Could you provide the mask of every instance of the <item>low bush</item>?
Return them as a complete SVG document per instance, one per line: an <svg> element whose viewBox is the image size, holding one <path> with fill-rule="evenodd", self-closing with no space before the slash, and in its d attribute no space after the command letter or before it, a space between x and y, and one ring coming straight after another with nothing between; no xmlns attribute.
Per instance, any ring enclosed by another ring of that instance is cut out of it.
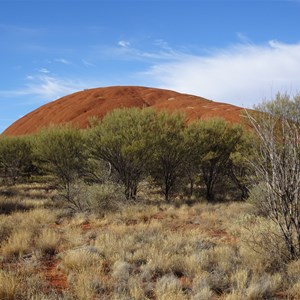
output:
<svg viewBox="0 0 300 300"><path fill-rule="evenodd" d="M88 200L89 209L94 212L98 213L103 214L107 212L117 211L118 210L125 205L126 200L123 191L121 187L116 184L110 183L106 183L104 184L93 185L87 187L87 194L86 196Z"/></svg>
<svg viewBox="0 0 300 300"><path fill-rule="evenodd" d="M247 266L250 266L253 271L257 273L270 272L275 272L283 269L285 265L289 260L287 251L283 240L276 224L271 220L261 217L249 216L244 219L241 225L240 242L241 256Z"/></svg>

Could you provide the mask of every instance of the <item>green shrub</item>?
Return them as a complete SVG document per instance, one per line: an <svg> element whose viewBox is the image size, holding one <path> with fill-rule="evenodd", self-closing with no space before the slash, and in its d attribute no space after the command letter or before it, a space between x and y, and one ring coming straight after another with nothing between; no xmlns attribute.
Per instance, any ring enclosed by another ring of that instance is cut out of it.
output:
<svg viewBox="0 0 300 300"><path fill-rule="evenodd" d="M58 182L58 187L61 192L61 196L62 196L73 205L79 209L82 208L79 202L75 199L76 195L77 181L82 179L85 175L87 171L87 157L84 134L80 130L69 125L63 125L61 126L49 128L43 131L36 137L35 150L36 155L39 160L42 167L51 174L55 176Z"/></svg>
<svg viewBox="0 0 300 300"><path fill-rule="evenodd" d="M11 184L15 184L19 178L23 178L27 176L30 176L33 170L33 166L32 159L33 159L32 152L32 144L28 138L20 137L3 137L3 135L0 139L0 175L4 182Z"/></svg>
<svg viewBox="0 0 300 300"><path fill-rule="evenodd" d="M110 183L101 184L89 186L87 189L87 195L89 204L89 208L94 212L103 213L111 211L116 211L120 209L124 204L125 200L126 200L123 192L120 186L116 184Z"/></svg>
<svg viewBox="0 0 300 300"><path fill-rule="evenodd" d="M206 187L206 197L208 201L213 201L215 198L215 187L217 182L222 180L228 169L228 164L233 154L237 152L238 146L241 141L243 134L243 130L241 126L237 125L232 125L226 122L224 119L214 119L196 121L189 126L186 133L188 142L191 148L190 151L190 167L193 168L195 173L198 174L203 181Z"/></svg>
<svg viewBox="0 0 300 300"><path fill-rule="evenodd" d="M102 121L97 124L91 129L90 140L90 147L93 158L100 160L104 160L110 163L118 179L123 185L125 189L124 192L127 200L136 199L138 184L142 179L146 172L146 168L149 163L153 145L152 141L155 133L152 129L157 114L152 110L146 109L131 108L133 109L117 109L104 117Z"/></svg>

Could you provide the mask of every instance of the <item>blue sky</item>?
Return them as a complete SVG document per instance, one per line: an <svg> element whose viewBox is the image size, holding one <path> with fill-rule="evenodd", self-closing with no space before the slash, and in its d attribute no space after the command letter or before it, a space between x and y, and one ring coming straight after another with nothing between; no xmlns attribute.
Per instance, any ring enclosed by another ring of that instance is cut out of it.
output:
<svg viewBox="0 0 300 300"><path fill-rule="evenodd" d="M1 69L0 92L0 131L25 114L42 105L69 93L88 88L116 85L138 85L165 88L201 96L217 101L226 102L247 107L272 97L279 91L294 94L300 90L300 1L243 0L237 1L221 0L217 1L187 0L139 0L99 1L63 0L0 0L0 65Z"/></svg>

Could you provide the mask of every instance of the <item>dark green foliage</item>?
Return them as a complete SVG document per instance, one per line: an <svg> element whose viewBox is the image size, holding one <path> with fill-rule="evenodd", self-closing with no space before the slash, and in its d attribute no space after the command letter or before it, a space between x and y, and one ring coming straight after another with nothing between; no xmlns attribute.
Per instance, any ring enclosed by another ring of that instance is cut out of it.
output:
<svg viewBox="0 0 300 300"><path fill-rule="evenodd" d="M245 170L239 151L244 151L245 147L241 146L243 131L241 126L229 124L222 119L213 119L206 121L197 121L186 127L184 115L164 112L157 113L152 110L128 109L116 110L107 116L91 130L90 147L93 158L106 161L112 166L112 172L125 187L125 194L127 199L135 199L139 182L146 175L151 175L154 180L162 189L166 200L169 201L170 195L183 179L188 178L190 183L191 195L194 184L195 176L201 177L206 187L206 196L209 201L213 200L215 195L214 187L219 182L226 176L231 178L241 191L243 198L247 193L247 189L242 179L242 174Z"/></svg>
<svg viewBox="0 0 300 300"><path fill-rule="evenodd" d="M252 167L250 162L253 157L255 152L252 146L253 144L253 140L256 138L253 133L244 131L236 147L235 151L231 154L229 159L227 165L226 171L228 176L233 183L236 188L240 191L240 198L243 200L247 199L249 195L249 188L253 184L254 178Z"/></svg>
<svg viewBox="0 0 300 300"><path fill-rule="evenodd" d="M249 170L249 166L245 156L250 157L249 138L245 135L241 126L229 124L222 119L213 119L206 121L198 120L187 126L185 116L179 113L157 112L151 109L116 109L101 120L93 120L92 128L82 131L68 125L49 128L36 135L32 144L29 139L11 138L0 138L0 158L2 177L9 177L13 184L17 178L33 171L32 166L33 156L40 169L56 178L61 195L75 208L82 209L87 206L82 196L85 192L85 185L105 184L109 182L121 183L124 188L124 193L127 200L136 199L138 183L149 175L161 189L165 197L166 201L170 201L170 195L182 188L190 187L190 196L192 196L194 187L206 187L206 196L209 201L214 200L216 192L216 185L224 190L229 179L239 188L242 199L247 196L247 174Z"/></svg>
<svg viewBox="0 0 300 300"><path fill-rule="evenodd" d="M41 132L37 137L35 145L35 152L41 163L43 168L55 176L58 180L59 188L64 191L65 198L69 201L72 201L72 186L79 179L84 177L87 171L87 156L85 143L85 139L81 131L70 126L59 126L50 128Z"/></svg>
<svg viewBox="0 0 300 300"><path fill-rule="evenodd" d="M200 173L206 188L206 197L208 201L213 201L215 197L214 189L217 182L221 180L223 175L225 176L231 156L236 152L242 136L243 134L243 130L241 126L228 124L224 119L211 119L206 121L198 121L190 125L187 131L188 140L191 148L190 161L191 168L196 172Z"/></svg>
<svg viewBox="0 0 300 300"><path fill-rule="evenodd" d="M11 184L15 184L18 179L24 177L29 176L33 169L32 158L33 160L32 151L32 145L29 138L21 137L0 137L0 174L2 179L7 183Z"/></svg>
<svg viewBox="0 0 300 300"><path fill-rule="evenodd" d="M104 160L110 163L118 178L125 188L125 195L127 199L135 199L136 197L138 184L145 174L153 148L153 127L156 115L153 110L144 110L133 108L135 109L118 109L105 116L101 122L93 127L91 131L90 141L90 145L92 156L97 159Z"/></svg>
<svg viewBox="0 0 300 300"><path fill-rule="evenodd" d="M149 168L150 173L154 179L162 188L166 200L168 203L170 194L174 188L176 181L184 176L184 170L186 165L189 149L187 146L184 133L185 129L185 116L181 114L171 114L167 112L162 112L157 114L155 122L155 136L153 140L153 150L151 159L150 170Z"/></svg>

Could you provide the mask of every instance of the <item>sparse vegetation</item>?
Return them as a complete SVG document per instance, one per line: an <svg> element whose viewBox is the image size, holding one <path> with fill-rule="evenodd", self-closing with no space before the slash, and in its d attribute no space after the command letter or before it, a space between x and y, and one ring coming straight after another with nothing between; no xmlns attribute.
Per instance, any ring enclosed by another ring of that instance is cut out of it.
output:
<svg viewBox="0 0 300 300"><path fill-rule="evenodd" d="M300 173L300 159L299 155L300 149L300 132L299 119L300 113L299 106L300 96L296 96L292 99L287 96L278 94L275 100L270 102L265 102L256 108L262 113L257 116L250 116L250 121L259 138L259 144L256 148L258 150L252 162L256 175L256 181L260 184L260 188L264 196L262 199L262 204L268 216L277 226L282 240L284 241L289 259L296 259L300 257L300 195L299 191Z"/></svg>
<svg viewBox="0 0 300 300"><path fill-rule="evenodd" d="M35 173L29 181L23 179L25 160L18 167L14 179L2 181L0 188L0 299L198 299L299 299L300 261L298 245L299 209L297 183L299 178L298 119L281 115L266 133L275 135L264 135L264 127L258 126L258 115L251 115L252 122L263 139L249 137L242 127L229 124L222 120L199 121L186 126L183 115L169 115L164 112L158 113L151 110L116 110L84 133L70 127L52 128L36 136L29 144L30 163L34 162L42 172ZM15 143L18 139L5 138L4 144ZM253 142L256 147L253 152L248 146ZM247 197L250 189L249 201L236 201ZM273 111L270 120L274 121L277 116ZM1 152L0 163L6 156ZM237 193L228 193L234 187ZM66 201L61 201L64 192ZM295 113L295 104L291 111ZM256 174L251 167L255 166Z"/></svg>
<svg viewBox="0 0 300 300"><path fill-rule="evenodd" d="M280 295L297 299L299 280L299 260L287 264L281 263L278 255L270 255L266 249L258 252L249 241L248 225L258 234L269 228L263 224L269 220L262 218L255 226L251 225L256 218L251 205L245 202L236 202L220 204L196 203L191 206L186 205L183 200L177 207L162 200L147 204L136 203L120 207L117 211L108 210L104 216L92 213L81 213L71 214L53 200L37 199L29 211L14 212L9 215L1 215L1 227L4 232L0 245L1 275L0 293L11 299L96 299L209 299L213 297L220 297L226 299L246 299L275 298ZM28 198L24 197L18 200L25 205ZM41 207L40 200L47 206ZM260 235L262 243L265 236Z"/></svg>

